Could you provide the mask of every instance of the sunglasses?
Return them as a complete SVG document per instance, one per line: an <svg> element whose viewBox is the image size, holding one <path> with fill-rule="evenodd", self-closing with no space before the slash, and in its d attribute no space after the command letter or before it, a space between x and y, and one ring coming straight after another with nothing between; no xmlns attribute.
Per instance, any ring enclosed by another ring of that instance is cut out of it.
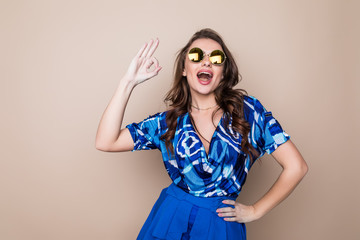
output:
<svg viewBox="0 0 360 240"><path fill-rule="evenodd" d="M188 53L189 60L196 63L200 62L204 59L205 55L206 55L209 57L209 61L214 65L222 65L226 59L226 57L223 51L219 50L215 50L210 53L211 54L205 54L202 49L195 47L196 48L192 48Z"/></svg>

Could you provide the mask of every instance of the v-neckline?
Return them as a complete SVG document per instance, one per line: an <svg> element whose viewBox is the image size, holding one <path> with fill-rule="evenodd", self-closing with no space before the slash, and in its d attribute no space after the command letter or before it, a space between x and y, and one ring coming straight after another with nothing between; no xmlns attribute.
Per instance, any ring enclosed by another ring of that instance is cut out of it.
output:
<svg viewBox="0 0 360 240"><path fill-rule="evenodd" d="M195 134L197 138L200 142L201 146L201 148L204 152L207 160L208 159L212 149L211 144L212 146L213 138L215 137L219 127L223 119L225 113L223 112L219 121L217 124L215 129L213 133L209 143L209 148L207 153L206 150L206 149L203 142L202 142L201 138L196 130L194 125L193 124L191 120L191 116L189 112L187 114L188 120L191 126L191 127Z"/></svg>

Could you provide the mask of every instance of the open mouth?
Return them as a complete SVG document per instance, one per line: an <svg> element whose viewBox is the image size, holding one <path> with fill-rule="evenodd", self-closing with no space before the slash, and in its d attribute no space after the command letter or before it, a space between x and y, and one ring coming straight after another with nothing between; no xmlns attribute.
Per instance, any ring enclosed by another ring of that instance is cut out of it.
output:
<svg viewBox="0 0 360 240"><path fill-rule="evenodd" d="M214 75L210 72L204 71L200 71L197 75L197 76L200 81L201 82L206 83L210 82L213 76Z"/></svg>

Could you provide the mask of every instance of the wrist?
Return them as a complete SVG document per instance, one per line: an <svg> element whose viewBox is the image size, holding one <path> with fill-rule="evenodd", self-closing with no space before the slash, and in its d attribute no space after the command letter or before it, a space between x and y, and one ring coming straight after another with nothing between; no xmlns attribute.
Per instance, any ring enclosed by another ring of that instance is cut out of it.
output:
<svg viewBox="0 0 360 240"><path fill-rule="evenodd" d="M266 214L265 212L260 209L262 208L260 208L254 204L255 205L251 205L252 209L253 209L254 219L255 220L257 220L261 218Z"/></svg>
<svg viewBox="0 0 360 240"><path fill-rule="evenodd" d="M136 83L134 79L129 77L126 75L123 77L122 77L119 83L119 87L122 87L126 89L131 91L137 84Z"/></svg>

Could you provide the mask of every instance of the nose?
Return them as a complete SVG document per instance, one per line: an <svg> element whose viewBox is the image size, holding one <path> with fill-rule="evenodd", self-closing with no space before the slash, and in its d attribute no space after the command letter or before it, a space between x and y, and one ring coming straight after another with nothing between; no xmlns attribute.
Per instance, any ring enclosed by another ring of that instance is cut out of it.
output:
<svg viewBox="0 0 360 240"><path fill-rule="evenodd" d="M202 65L205 66L209 66L207 67L211 66L210 57L206 54L205 54L202 60Z"/></svg>

